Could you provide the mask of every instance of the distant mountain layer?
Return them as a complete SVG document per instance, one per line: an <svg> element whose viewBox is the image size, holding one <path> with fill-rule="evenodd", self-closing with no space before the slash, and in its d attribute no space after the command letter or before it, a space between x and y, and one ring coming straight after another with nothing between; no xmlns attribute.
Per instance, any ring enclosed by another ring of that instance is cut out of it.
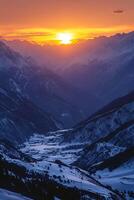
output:
<svg viewBox="0 0 134 200"><path fill-rule="evenodd" d="M80 93L75 101L80 107L84 112L86 116L88 116L96 111L113 100L130 92L134 89L134 54L133 56L134 48L134 32L126 34L118 34L114 36L110 37L101 37L90 40L84 41L71 46L65 48L56 46L49 46L45 45L41 47L41 46L34 44L30 44L26 42L14 41L8 42L8 44L25 55L33 56L40 64L44 63L50 69L60 76L70 84L74 87L78 89Z"/></svg>
<svg viewBox="0 0 134 200"><path fill-rule="evenodd" d="M103 37L92 41L92 45L88 44L84 52L85 58L80 62L73 63L73 65L66 68L61 74L76 87L81 90L85 90L86 94L84 98L88 100L85 104L85 110L89 109L89 112L92 113L96 111L103 106L116 98L126 94L134 89L134 57L133 53L134 49L134 33L128 33L130 34L116 35L109 38Z"/></svg>

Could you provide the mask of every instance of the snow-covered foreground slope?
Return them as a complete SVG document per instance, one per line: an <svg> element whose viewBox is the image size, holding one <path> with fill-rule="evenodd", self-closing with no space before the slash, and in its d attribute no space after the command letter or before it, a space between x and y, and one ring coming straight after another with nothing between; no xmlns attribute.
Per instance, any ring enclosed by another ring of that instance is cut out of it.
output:
<svg viewBox="0 0 134 200"><path fill-rule="evenodd" d="M83 171L78 168L67 166L65 166L61 164L58 165L54 163L42 161L43 162L38 162L38 164L34 166L35 169L41 171L41 170L46 171L49 177L54 180L60 184L64 185L70 188L76 188L80 190L82 190L100 195L100 196L109 197L110 197L109 191L98 183L97 182L97 181L88 175L88 173Z"/></svg>
<svg viewBox="0 0 134 200"><path fill-rule="evenodd" d="M122 167L121 167L112 171L106 170L102 171L99 171L95 174L98 175L102 178L100 179L99 179L103 184L108 185L109 185L113 188L120 191L125 192L126 190L126 192L130 191L131 193L131 190L134 194L134 169L128 168L129 167L125 168L124 166Z"/></svg>
<svg viewBox="0 0 134 200"><path fill-rule="evenodd" d="M106 168L107 169L97 171L95 176L102 184L112 186L110 187L117 190L115 191L122 192L125 197L126 200L133 200L134 198L134 157L133 159L114 169L115 170L110 170Z"/></svg>
<svg viewBox="0 0 134 200"><path fill-rule="evenodd" d="M118 154L114 157L112 157L104 162L98 163L98 165L93 166L94 170L96 167L96 172L94 172L96 179L100 181L103 184L123 194L124 198L129 200L134 199L134 151L133 149L133 154L130 159L130 157L125 157L124 152L122 153L122 159L120 160L119 156L120 154ZM116 156L116 160L115 158Z"/></svg>
<svg viewBox="0 0 134 200"><path fill-rule="evenodd" d="M90 198L95 199L99 198L106 199L112 199L118 195L105 187L93 178L86 172L76 167L65 165L61 163L57 163L45 161L28 161L27 159L21 160L19 156L15 158L9 154L5 154L1 149L0 158L0 185L2 185L2 180L6 179L5 188L9 188L18 192L24 193L28 196L43 200L46 192L46 199L49 199L48 195L56 196L62 199L66 199L66 198L70 199L69 195L71 195L71 199L75 200L81 199L82 196L86 195ZM14 152L17 152L16 148ZM18 151L18 155L21 153ZM44 197L42 198L43 193ZM120 195L119 198L120 200Z"/></svg>
<svg viewBox="0 0 134 200"><path fill-rule="evenodd" d="M3 189L0 188L0 200L32 200L32 199L25 197L17 193L11 192L7 190Z"/></svg>

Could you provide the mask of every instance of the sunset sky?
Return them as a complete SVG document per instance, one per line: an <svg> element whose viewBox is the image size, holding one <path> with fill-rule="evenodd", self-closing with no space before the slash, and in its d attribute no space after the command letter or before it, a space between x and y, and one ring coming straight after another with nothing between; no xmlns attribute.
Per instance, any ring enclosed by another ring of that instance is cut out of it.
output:
<svg viewBox="0 0 134 200"><path fill-rule="evenodd" d="M134 30L134 0L0 0L0 35L8 39L18 39L34 41L41 43L42 42L52 41L56 40L57 34L66 32L73 34L73 39L77 40L82 39L92 38L96 36L103 35L109 35L114 34L118 32L126 32Z"/></svg>

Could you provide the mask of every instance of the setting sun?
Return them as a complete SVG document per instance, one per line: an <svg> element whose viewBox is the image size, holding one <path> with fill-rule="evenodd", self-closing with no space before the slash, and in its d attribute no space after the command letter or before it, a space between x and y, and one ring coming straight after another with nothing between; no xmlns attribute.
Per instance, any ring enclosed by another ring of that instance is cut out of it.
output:
<svg viewBox="0 0 134 200"><path fill-rule="evenodd" d="M71 44L73 39L73 34L71 33L58 33L56 37L58 41L60 41L61 44Z"/></svg>

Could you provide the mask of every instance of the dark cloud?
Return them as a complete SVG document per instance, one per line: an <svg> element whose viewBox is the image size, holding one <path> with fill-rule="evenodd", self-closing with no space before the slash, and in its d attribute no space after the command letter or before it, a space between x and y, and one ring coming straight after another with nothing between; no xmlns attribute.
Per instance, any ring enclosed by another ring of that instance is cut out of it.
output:
<svg viewBox="0 0 134 200"><path fill-rule="evenodd" d="M124 13L124 10L120 9L112 11L116 14L120 14Z"/></svg>

